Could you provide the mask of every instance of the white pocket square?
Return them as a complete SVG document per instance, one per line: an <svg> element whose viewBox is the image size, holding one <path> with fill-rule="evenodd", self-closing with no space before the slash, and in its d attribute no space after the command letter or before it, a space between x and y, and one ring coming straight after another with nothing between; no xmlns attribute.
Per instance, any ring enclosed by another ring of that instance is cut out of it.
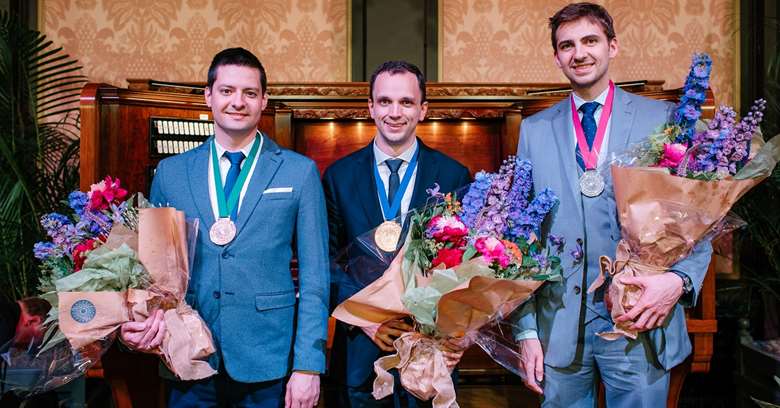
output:
<svg viewBox="0 0 780 408"><path fill-rule="evenodd" d="M267 189L262 193L264 194L285 193L289 193L293 191L293 187L277 187L275 188L271 188Z"/></svg>

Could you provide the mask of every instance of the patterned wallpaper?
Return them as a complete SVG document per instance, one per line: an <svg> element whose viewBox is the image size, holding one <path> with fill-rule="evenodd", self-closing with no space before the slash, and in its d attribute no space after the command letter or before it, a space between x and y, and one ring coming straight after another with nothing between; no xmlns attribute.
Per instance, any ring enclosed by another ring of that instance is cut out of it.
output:
<svg viewBox="0 0 780 408"><path fill-rule="evenodd" d="M346 77L347 55L346 0L39 0L43 31L53 41L64 46L67 52L80 60L91 82L104 82L127 87L126 78L148 78L171 81L205 81L206 71L213 55L223 48L241 46L251 50L260 58L267 70L269 81L343 81Z"/></svg>
<svg viewBox="0 0 780 408"><path fill-rule="evenodd" d="M696 51L707 51L714 60L712 87L718 102L732 104L735 91L736 37L734 24L737 18L735 0L596 0L607 8L613 17L620 48L618 55L611 65L613 80L661 79L666 81L665 88L681 87L689 67L691 54ZM442 80L460 82L565 82L565 78L553 63L548 18L569 1L560 0L442 0Z"/></svg>
<svg viewBox="0 0 780 408"><path fill-rule="evenodd" d="M260 57L268 71L270 81L343 81L347 79L347 0L38 0L44 33L82 62L89 79L126 87L125 78L150 78L173 81L203 81L212 55L224 47L242 46L250 49ZM714 58L713 88L719 101L731 103L735 88L735 0L600 0L613 15L621 47L612 69L614 80L664 79L667 87L681 87L693 51L708 51ZM440 0L442 37L441 80L456 82L565 82L564 78L553 63L547 19L567 1L561 0Z"/></svg>

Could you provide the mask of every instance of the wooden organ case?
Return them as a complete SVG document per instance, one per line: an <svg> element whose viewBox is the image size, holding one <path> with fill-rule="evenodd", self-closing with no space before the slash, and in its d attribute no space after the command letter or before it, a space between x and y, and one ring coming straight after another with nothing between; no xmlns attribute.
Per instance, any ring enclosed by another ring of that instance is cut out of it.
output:
<svg viewBox="0 0 780 408"><path fill-rule="evenodd" d="M83 88L81 98L81 131L80 182L82 191L105 175L117 176L128 190L148 193L155 165L164 157L188 150L203 142L213 130L210 111L202 94L203 84L176 84L142 80L129 80L130 86L126 89L103 84L88 84ZM429 106L427 119L418 125L418 134L427 144L448 154L466 165L472 173L481 170L496 171L503 159L516 152L520 125L523 118L545 109L567 95L567 86L562 84L456 84L434 83L427 86ZM367 83L285 84L269 84L269 102L258 127L283 147L294 150L315 160L321 172L335 160L366 145L373 137L374 127L367 108ZM668 406L676 406L684 379L688 372L708 372L713 349L713 338L717 325L715 317L714 272L711 264L698 305L686 310L688 327L694 350L688 360L673 370ZM133 384L141 379L156 378L156 360L150 357L141 364L144 355L133 354L130 366L120 362L126 358L114 350L104 358L102 374L111 383L116 404L120 407L159 404L162 399L139 396L149 391L149 384ZM505 370L494 363L475 347L467 352L461 364L461 376L507 374ZM634 83L618 84L629 91L662 100L677 101L680 90L663 90L661 82L638 81ZM714 101L710 91L704 107L704 117L713 117Z"/></svg>

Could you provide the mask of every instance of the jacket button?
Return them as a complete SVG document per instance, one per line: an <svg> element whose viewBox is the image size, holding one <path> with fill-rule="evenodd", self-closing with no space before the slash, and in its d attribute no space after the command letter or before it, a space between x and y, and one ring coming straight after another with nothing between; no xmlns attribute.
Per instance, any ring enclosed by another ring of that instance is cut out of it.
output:
<svg viewBox="0 0 780 408"><path fill-rule="evenodd" d="M577 295L581 293L581 288L579 286L575 286L574 289L573 288L575 294Z"/></svg>
<svg viewBox="0 0 780 408"><path fill-rule="evenodd" d="M213 297L216 299L220 299L221 295L219 291L214 291L213 293Z"/></svg>
<svg viewBox="0 0 780 408"><path fill-rule="evenodd" d="M226 251L222 253L222 258L225 259L229 259L231 256L230 252Z"/></svg>

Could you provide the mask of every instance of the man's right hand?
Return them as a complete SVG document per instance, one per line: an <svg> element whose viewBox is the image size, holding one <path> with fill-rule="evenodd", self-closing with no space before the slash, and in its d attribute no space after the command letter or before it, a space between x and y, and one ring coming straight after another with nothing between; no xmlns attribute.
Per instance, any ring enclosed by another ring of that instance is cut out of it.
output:
<svg viewBox="0 0 780 408"><path fill-rule="evenodd" d="M542 395L543 391L539 383L543 382L544 372L544 360L543 351L539 339L525 339L520 341L521 371L525 374L523 381L527 388L538 394Z"/></svg>
<svg viewBox="0 0 780 408"><path fill-rule="evenodd" d="M148 352L160 346L166 331L166 327L164 319L164 314L162 310L158 310L143 322L127 322L121 325L120 330L120 336L124 344L133 350L143 352Z"/></svg>
<svg viewBox="0 0 780 408"><path fill-rule="evenodd" d="M382 350L388 352L392 352L396 350L393 347L393 341L406 332L413 331L413 327L402 320L392 320L382 324L377 330L376 334L372 337L372 341Z"/></svg>

